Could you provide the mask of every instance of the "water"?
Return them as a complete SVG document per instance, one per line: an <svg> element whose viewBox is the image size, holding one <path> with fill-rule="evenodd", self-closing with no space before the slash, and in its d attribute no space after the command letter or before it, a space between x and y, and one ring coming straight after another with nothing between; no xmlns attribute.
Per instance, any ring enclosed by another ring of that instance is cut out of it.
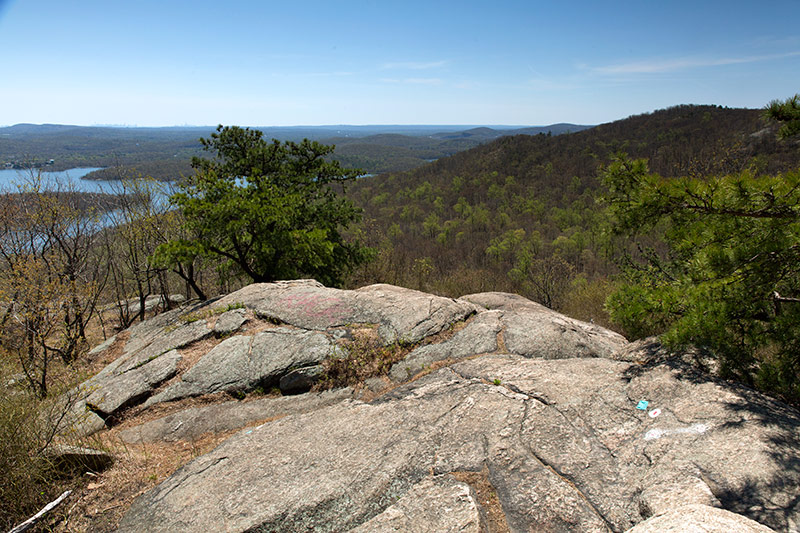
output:
<svg viewBox="0 0 800 533"><path fill-rule="evenodd" d="M91 172L100 169L96 167L89 167L85 168L75 168L64 171L54 172L42 172L43 181L46 189L48 184L61 184L61 188L67 188L71 184L78 190L84 192L113 192L119 188L119 183L112 181L79 179ZM31 175L31 170L3 169L0 173L0 192L17 192L17 184L24 184L30 181ZM39 171L33 170L34 174Z"/></svg>
<svg viewBox="0 0 800 533"><path fill-rule="evenodd" d="M90 193L101 193L118 194L122 192L135 192L135 188L127 187L127 191L119 180L98 180L80 179L90 173L101 168L95 167L84 167L55 172L42 172L42 182L44 190L72 190ZM14 193L19 191L18 185L24 185L31 182L31 170L3 169L0 172L0 193L9 192ZM154 194L152 201L161 208L169 203L172 182L167 183L155 183L145 188Z"/></svg>

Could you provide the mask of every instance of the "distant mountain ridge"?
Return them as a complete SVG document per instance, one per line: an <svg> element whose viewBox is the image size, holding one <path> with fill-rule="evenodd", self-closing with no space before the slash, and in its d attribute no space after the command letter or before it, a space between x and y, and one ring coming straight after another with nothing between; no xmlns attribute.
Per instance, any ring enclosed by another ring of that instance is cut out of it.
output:
<svg viewBox="0 0 800 533"><path fill-rule="evenodd" d="M142 173L160 179L177 179L192 172L190 161L192 157L202 154L199 138L209 136L216 128L212 126L171 127L123 127L46 124L19 124L0 128L0 163L16 166L36 165L54 159L53 169L60 170L81 166L115 167L111 170L98 171L94 178L113 179L121 175ZM379 125L341 125L274 127L255 127L267 138L296 141L306 138L324 143L337 145L336 158L347 168L360 168L369 173L409 170L503 136L524 133L551 133L555 135L568 131L576 131L590 127L566 124L555 124L550 126L525 127L521 126Z"/></svg>
<svg viewBox="0 0 800 533"><path fill-rule="evenodd" d="M547 134L558 135L566 133L574 133L594 127L589 125L581 125L566 123L559 123L546 126L537 126L517 128L512 128L496 129L483 126L457 132L447 132L435 134L434 137L443 139L466 138L479 138L488 140L492 140L509 135L520 135L518 134L530 135Z"/></svg>
<svg viewBox="0 0 800 533"><path fill-rule="evenodd" d="M561 123L542 126L432 125L331 125L309 126L250 126L250 128L262 131L266 137L291 140L306 137L314 140L333 138L361 138L384 135L398 135L414 137L430 137L443 139L465 137L476 137L490 139L513 134L526 134L551 133L555 135L584 130L594 126ZM29 137L33 136L72 133L87 135L92 137L107 136L124 138L128 137L155 136L166 135L171 137L182 134L194 137L199 135L206 136L215 130L216 126L179 126L157 127L99 126L82 126L78 125L21 123L0 128L0 135Z"/></svg>

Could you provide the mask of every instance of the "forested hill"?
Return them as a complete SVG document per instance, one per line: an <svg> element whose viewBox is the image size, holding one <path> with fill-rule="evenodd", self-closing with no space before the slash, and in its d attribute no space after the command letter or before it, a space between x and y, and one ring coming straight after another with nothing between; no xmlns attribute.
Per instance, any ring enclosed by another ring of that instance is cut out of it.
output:
<svg viewBox="0 0 800 533"><path fill-rule="evenodd" d="M548 287L546 295L530 283L540 269L561 270L570 284L579 276L588 280L606 278L614 269L604 257L600 209L596 201L599 168L620 150L636 158L648 158L652 170L665 176L693 175L698 176L733 172L748 167L771 173L800 165L800 152L794 144L776 140L776 127L763 121L760 110L685 105L631 117L571 134L504 137L411 171L365 178L348 188L348 194L365 209L365 236L382 251L369 276L448 294L490 289L520 292L535 299L553 298L552 305L559 307L558 289Z"/></svg>
<svg viewBox="0 0 800 533"><path fill-rule="evenodd" d="M0 127L0 166L44 166L52 170L64 170L77 167L106 167L91 174L87 179L116 179L121 176L141 174L164 180L174 180L193 172L190 163L192 156L203 156L199 137L207 137L214 131L214 127L171 127L165 128L89 127L47 124L43 125L20 124L10 127ZM392 171L405 171L510 134L543 132L554 135L580 131L592 126L568 124L555 124L547 126L521 128L508 126L494 128L482 127L411 125L272 127L259 127L265 138L299 141L305 138L337 146L333 157L347 168L359 168L370 174Z"/></svg>
<svg viewBox="0 0 800 533"><path fill-rule="evenodd" d="M752 156L757 155L768 165L761 170L768 172L794 164L797 154L793 146L776 141L777 127L763 122L761 110L684 105L624 119L574 133L557 136L537 135L520 135L504 137L494 142L460 153L404 175L404 183L422 182L432 177L453 173L470 175L487 171L546 181L567 176L594 177L599 165L616 152L624 151L632 157L648 159L651 170L666 176L682 175L693 172L708 173L728 170L718 164L750 163Z"/></svg>

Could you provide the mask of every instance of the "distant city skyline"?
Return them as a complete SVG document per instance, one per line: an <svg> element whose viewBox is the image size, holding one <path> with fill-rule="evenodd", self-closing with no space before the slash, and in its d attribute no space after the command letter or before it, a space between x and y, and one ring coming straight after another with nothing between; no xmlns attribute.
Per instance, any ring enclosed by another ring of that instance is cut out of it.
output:
<svg viewBox="0 0 800 533"><path fill-rule="evenodd" d="M796 26L797 1L614 2L446 1L367 2L361 1L281 3L234 0L226 3L206 1L60 2L52 0L0 0L0 62L5 76L0 88L0 125L23 123L148 126L239 124L245 126L286 126L351 124L544 125L555 123L598 124L678 104L705 104L757 108L800 92L800 33Z"/></svg>

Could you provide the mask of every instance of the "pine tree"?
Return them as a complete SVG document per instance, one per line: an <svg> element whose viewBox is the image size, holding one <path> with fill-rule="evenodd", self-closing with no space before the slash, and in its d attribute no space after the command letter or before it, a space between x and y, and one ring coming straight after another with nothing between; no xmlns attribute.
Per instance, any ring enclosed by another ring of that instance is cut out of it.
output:
<svg viewBox="0 0 800 533"><path fill-rule="evenodd" d="M181 210L188 237L176 239L158 249L156 256L160 263L186 263L197 257L211 257L259 282L311 276L326 284L339 284L349 270L367 259L370 251L357 243L346 242L341 231L360 218L360 211L349 200L339 197L333 187L355 178L361 171L341 168L338 162L326 159L334 149L306 139L299 143L263 140L261 131L219 126L209 139L201 139L204 149L214 154L213 159L194 158L192 164L197 172L180 184L180 190L171 197L171 202Z"/></svg>

